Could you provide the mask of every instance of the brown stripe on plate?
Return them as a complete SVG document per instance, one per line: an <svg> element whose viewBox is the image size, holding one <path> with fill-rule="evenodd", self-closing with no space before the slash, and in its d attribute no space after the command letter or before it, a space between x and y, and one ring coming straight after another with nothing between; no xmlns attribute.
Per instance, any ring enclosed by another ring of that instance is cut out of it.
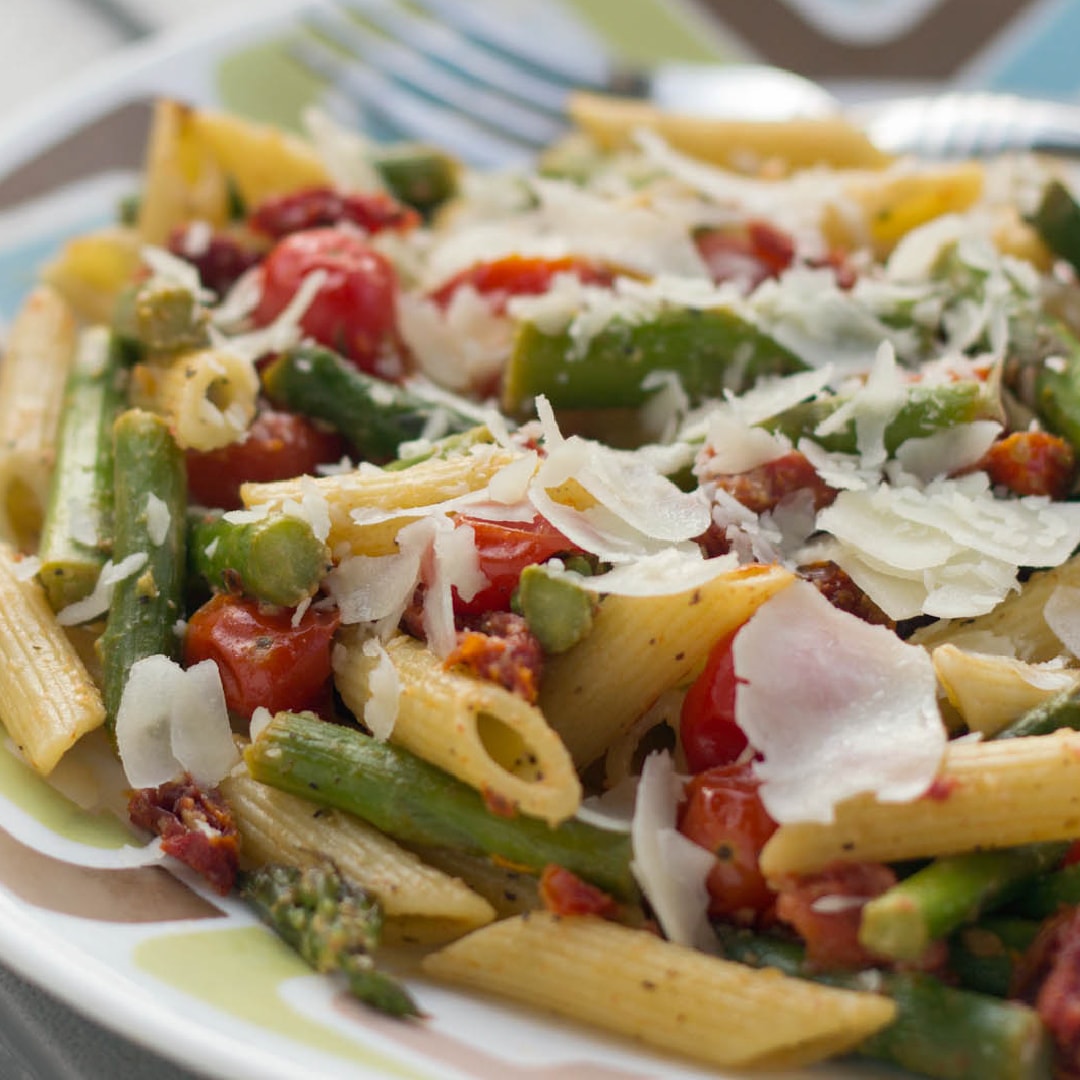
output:
<svg viewBox="0 0 1080 1080"><path fill-rule="evenodd" d="M221 917L223 913L160 867L144 867L114 870L82 867L57 860L19 842L6 832L0 829L0 883L25 903L61 914L105 922L122 923L166 922Z"/></svg>
<svg viewBox="0 0 1080 1080"><path fill-rule="evenodd" d="M728 0L696 0L696 4L747 43L762 59L814 78L860 78L941 81L951 77L1035 1L1023 0L941 0L917 21L890 41L863 44L840 41L820 29L784 0L761 0L733 3Z"/></svg>
<svg viewBox="0 0 1080 1080"><path fill-rule="evenodd" d="M75 181L110 171L135 169L141 167L152 114L152 101L140 100L120 105L65 136L0 178L0 212L25 201L47 194Z"/></svg>

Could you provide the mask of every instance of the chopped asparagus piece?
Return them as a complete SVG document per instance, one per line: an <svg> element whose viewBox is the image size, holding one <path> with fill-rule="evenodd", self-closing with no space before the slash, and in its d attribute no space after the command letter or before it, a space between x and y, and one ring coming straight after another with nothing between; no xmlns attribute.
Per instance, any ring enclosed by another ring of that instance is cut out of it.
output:
<svg viewBox="0 0 1080 1080"><path fill-rule="evenodd" d="M325 865L303 869L278 865L266 865L242 876L242 894L253 904L265 922L318 973L342 972L354 996L376 1009L397 1017L418 1016L420 1011L406 989L393 978L375 969L372 954L381 937L382 913L378 903L365 892L345 881L332 867Z"/></svg>
<svg viewBox="0 0 1080 1080"><path fill-rule="evenodd" d="M119 704L131 667L142 658L157 654L175 657L180 647L175 625L181 614L185 564L186 502L186 478L183 456L162 418L138 409L123 412L114 425L114 461L115 527L113 561L118 564L131 556L146 556L143 567L116 584L101 645L105 681L106 727L112 733Z"/></svg>
<svg viewBox="0 0 1080 1080"><path fill-rule="evenodd" d="M209 344L207 329L208 315L191 292L179 286L156 282L152 279L125 292L118 302L113 321L114 332L121 338L151 353L167 352L204 348Z"/></svg>
<svg viewBox="0 0 1080 1080"><path fill-rule="evenodd" d="M516 607L546 653L553 654L566 651L585 637L591 630L596 601L588 592L567 578L554 575L542 566L528 566L521 572L516 595Z"/></svg>
<svg viewBox="0 0 1080 1080"><path fill-rule="evenodd" d="M509 819L489 811L481 793L399 747L376 740L358 730L324 722L308 714L280 712L244 753L253 778L276 787L355 814L406 845L427 845L492 856L509 863L538 872L550 863L562 866L624 901L637 896L630 866L629 836L571 819L553 828L540 820L521 815Z"/></svg>
<svg viewBox="0 0 1080 1080"><path fill-rule="evenodd" d="M736 930L722 934L723 953L733 959L759 967L774 967L787 974L804 977L832 985L858 989L876 988L897 1002L897 1020L859 1045L857 1055L889 1062L921 1075L946 1080L1050 1080L1053 1047L1036 1011L1023 1004L946 986L935 978L921 974L847 971L821 972L807 966L801 945Z"/></svg>
<svg viewBox="0 0 1080 1080"><path fill-rule="evenodd" d="M740 393L764 375L788 374L805 369L804 363L788 350L731 311L711 310L668 310L639 325L615 319L596 334L579 353L569 331L547 335L536 324L524 323L519 327L504 378L503 405L513 415L529 409L536 396L545 394L555 409L593 409L636 408L645 404L664 384L648 378L667 371L675 375L693 405L729 390Z"/></svg>
<svg viewBox="0 0 1080 1080"><path fill-rule="evenodd" d="M424 397L406 387L381 380L365 374L327 348L302 347L282 354L263 373L264 388L274 403L330 423L351 443L354 450L364 459L382 462L394 458L401 443L414 440L423 435L435 424L442 428L439 434L463 432L476 427L476 417L457 411L443 402Z"/></svg>
<svg viewBox="0 0 1080 1080"><path fill-rule="evenodd" d="M1067 843L1046 843L993 851L974 852L937 859L865 905L862 910L859 934L860 943L878 956L890 959L914 961L920 959L933 941L946 936L965 923L972 922L983 912L1003 903L1020 892L1033 878L1058 864L1068 847Z"/></svg>
<svg viewBox="0 0 1080 1080"><path fill-rule="evenodd" d="M261 601L293 608L315 593L329 565L330 555L326 544L316 538L309 523L299 518L285 515L270 516L254 522L231 523L219 513L200 513L191 516L188 535L188 558L192 572L201 576L215 589L230 592L241 591Z"/></svg>
<svg viewBox="0 0 1080 1080"><path fill-rule="evenodd" d="M41 565L39 575L54 611L86 597L93 589L112 543L113 477L113 424L123 402L123 353L104 327L94 327L82 333L66 386L58 434L57 457L51 480L39 554Z"/></svg>

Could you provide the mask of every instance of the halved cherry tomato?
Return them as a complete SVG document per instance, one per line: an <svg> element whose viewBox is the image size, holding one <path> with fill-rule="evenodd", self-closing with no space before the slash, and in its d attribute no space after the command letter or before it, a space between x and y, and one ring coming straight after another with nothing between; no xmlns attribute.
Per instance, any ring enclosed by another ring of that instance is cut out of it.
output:
<svg viewBox="0 0 1080 1080"><path fill-rule="evenodd" d="M383 192L343 193L326 186L316 186L269 198L258 205L248 218L251 229L276 239L295 232L330 226L346 221L372 234L388 229L405 231L421 224L420 214Z"/></svg>
<svg viewBox="0 0 1080 1080"><path fill-rule="evenodd" d="M497 522L461 515L456 520L457 526L470 525L473 530L480 568L490 583L467 602L454 593L454 609L457 614L479 614L490 611L504 611L509 609L511 596L525 567L543 562L559 553L580 551L577 546L540 515L529 522Z"/></svg>
<svg viewBox="0 0 1080 1080"><path fill-rule="evenodd" d="M321 228L292 233L277 242L262 265L262 294L253 317L258 326L267 325L283 311L308 275L318 269L325 273L326 279L300 319L303 333L346 357L364 371L391 380L404 375L403 351L398 337L396 314L397 276L391 263L359 236L333 228Z"/></svg>
<svg viewBox="0 0 1080 1080"><path fill-rule="evenodd" d="M189 451L186 456L189 495L192 502L209 507L236 509L242 505L239 490L243 482L269 482L313 472L317 465L339 461L347 450L347 444L339 435L321 430L304 416L266 409L257 414L245 440L214 451L204 452Z"/></svg>
<svg viewBox="0 0 1080 1080"><path fill-rule="evenodd" d="M521 295L537 295L549 291L556 274L572 274L584 283L606 286L614 281L615 275L612 270L594 261L580 257L570 256L552 259L517 255L510 255L494 261L477 263L457 273L429 295L434 302L442 306L447 306L461 287L469 285L486 297L493 311L502 314L510 297Z"/></svg>
<svg viewBox="0 0 1080 1080"><path fill-rule="evenodd" d="M736 631L718 640L711 650L702 672L690 687L683 701L680 719L680 738L690 772L697 773L715 766L728 764L738 758L748 744L747 738L735 722L736 680L732 650Z"/></svg>
<svg viewBox="0 0 1080 1080"><path fill-rule="evenodd" d="M271 711L313 709L322 703L331 672L331 639L340 622L339 612L308 609L295 627L292 610L266 607L246 598L223 594L217 595L196 611L188 622L184 658L187 667L209 658L218 665L229 711L248 718L259 705Z"/></svg>
<svg viewBox="0 0 1080 1080"><path fill-rule="evenodd" d="M685 836L716 855L716 862L707 879L710 914L746 924L752 923L772 905L774 896L758 867L758 856L777 826L763 806L758 793L759 781L751 775L752 763L710 768L692 778L687 786L678 827Z"/></svg>

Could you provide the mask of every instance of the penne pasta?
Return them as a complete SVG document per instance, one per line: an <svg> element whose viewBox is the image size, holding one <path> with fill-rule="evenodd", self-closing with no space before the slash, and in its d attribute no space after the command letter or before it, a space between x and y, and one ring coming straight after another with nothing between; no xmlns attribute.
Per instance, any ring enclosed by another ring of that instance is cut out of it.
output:
<svg viewBox="0 0 1080 1080"><path fill-rule="evenodd" d="M644 597L611 595L604 598L589 636L569 651L548 660L540 697L541 710L566 744L577 766L584 767L599 758L664 692L684 682L699 668L713 643L746 621L757 607L793 579L791 574L778 567L748 567L718 576L699 588L669 595Z"/></svg>
<svg viewBox="0 0 1080 1080"><path fill-rule="evenodd" d="M992 736L1025 713L1059 693L1080 683L1080 670L1033 665L1013 658L966 651L948 643L934 648L932 658L936 675L950 702L968 729Z"/></svg>
<svg viewBox="0 0 1080 1080"><path fill-rule="evenodd" d="M76 325L72 312L58 292L49 286L39 286L24 302L9 333L7 347L0 369L0 540L25 552L33 552L44 517L51 468L55 460L57 427L67 378L76 346Z"/></svg>
<svg viewBox="0 0 1080 1080"><path fill-rule="evenodd" d="M61 627L57 624L42 587L34 581L21 579L11 550L0 548L0 720L33 769L46 776L80 737L104 723L105 711L100 693Z"/></svg>
<svg viewBox="0 0 1080 1080"><path fill-rule="evenodd" d="M177 443L181 448L202 451L214 450L242 440L254 416L259 388L259 381L253 365L246 359L225 349L208 349L180 355L165 368L143 368L142 390L149 395L147 403L166 419Z"/></svg>
<svg viewBox="0 0 1080 1080"><path fill-rule="evenodd" d="M390 739L482 792L490 804L546 820L553 825L570 817L580 805L581 785L566 749L537 708L497 684L462 672L446 669L442 661L420 642L402 635L386 642L386 652L394 668L400 688ZM346 705L361 717L371 696L370 679L380 660L363 652L363 638L349 634L335 664L336 685Z"/></svg>
<svg viewBox="0 0 1080 1080"><path fill-rule="evenodd" d="M849 1050L894 1019L896 1005L874 994L835 989L788 977L773 969L755 970L664 941L648 931L632 929L592 917L557 917L536 913L495 923L425 958L422 969L437 978L503 995L722 1067L789 1067L806 1064Z"/></svg>
<svg viewBox="0 0 1080 1080"><path fill-rule="evenodd" d="M882 803L869 796L858 796L838 805L832 822L782 825L767 843L759 859L762 870L770 878L819 870L836 860L889 862L1080 837L1080 732L1062 730L1052 735L984 742L949 743L942 769L929 792L907 803Z"/></svg>
<svg viewBox="0 0 1080 1080"><path fill-rule="evenodd" d="M321 477L313 481L289 480L276 483L244 483L240 493L247 508L279 505L287 500L302 501L305 483L327 501L330 517L330 532L327 542L333 552L348 549L350 554L375 556L394 553L396 533L413 518L407 510L433 505L483 488L500 470L520 457L520 452L489 444L480 444L466 453L443 458L432 458L400 471L386 471L368 465L351 472ZM353 510L403 511L400 517L368 524L357 524L350 515Z"/></svg>
<svg viewBox="0 0 1080 1080"><path fill-rule="evenodd" d="M430 944L449 941L493 920L493 908L459 879L425 864L417 857L359 819L269 787L238 771L222 782L222 790L228 800L240 832L244 860L247 865L282 863L304 867L330 860L347 879L371 893L382 906L388 940Z"/></svg>

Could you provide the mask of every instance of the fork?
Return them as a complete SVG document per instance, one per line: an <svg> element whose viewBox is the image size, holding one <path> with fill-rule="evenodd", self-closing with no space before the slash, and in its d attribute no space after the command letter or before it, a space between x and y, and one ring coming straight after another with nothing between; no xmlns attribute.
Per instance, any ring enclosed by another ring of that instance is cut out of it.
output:
<svg viewBox="0 0 1080 1080"><path fill-rule="evenodd" d="M413 0L409 8L397 0L342 0L313 10L303 19L302 34L289 45L293 59L328 85L333 110L360 124L376 139L410 139L434 143L475 166L490 167L524 164L569 128L565 107L570 93L578 88L641 96L674 111L752 119L784 119L847 114L883 151L937 158L984 156L1010 151L1037 151L1080 157L1080 106L995 93L957 92L843 105L821 86L792 73L761 65L663 64L649 71L624 70L615 65L603 44L546 4L525 0L494 5L473 0Z"/></svg>

